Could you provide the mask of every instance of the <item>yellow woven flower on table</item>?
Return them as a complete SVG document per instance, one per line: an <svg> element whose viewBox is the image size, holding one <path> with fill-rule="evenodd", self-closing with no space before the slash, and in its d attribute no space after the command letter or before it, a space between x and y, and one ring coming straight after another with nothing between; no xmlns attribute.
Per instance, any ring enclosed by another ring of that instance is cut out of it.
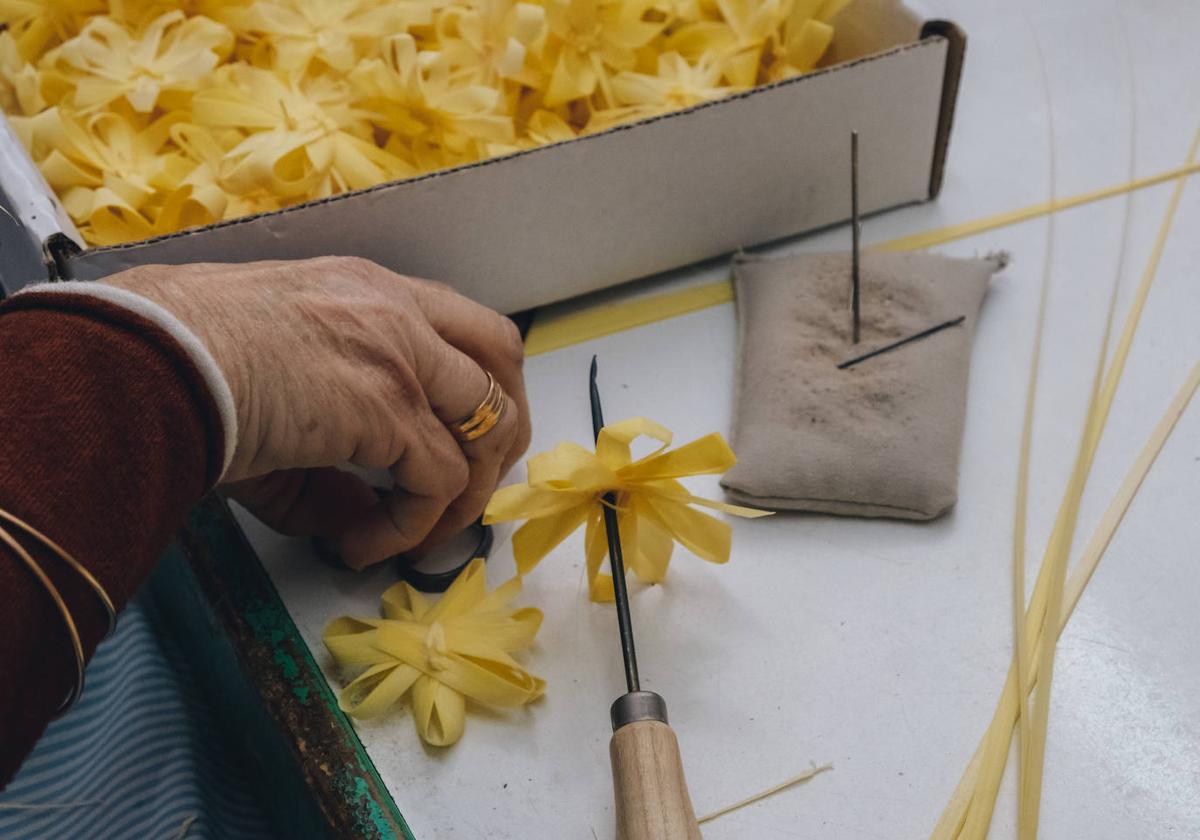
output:
<svg viewBox="0 0 1200 840"><path fill-rule="evenodd" d="M478 83L495 84L501 80L512 80L536 87L543 86L542 74L530 66L527 57L530 49L546 35L545 10L539 5L511 0L479 0L469 5L451 5L439 13L437 20L437 41L444 60L452 67L473 75Z"/></svg>
<svg viewBox="0 0 1200 840"><path fill-rule="evenodd" d="M513 118L500 110L504 98L499 90L455 75L446 61L439 54L419 51L412 35L402 34L386 39L381 58L363 61L349 78L359 94L358 104L374 123L392 132L393 140L386 148L408 155L423 169L434 161L447 165L474 161L482 157L488 143L512 143L515 137Z"/></svg>
<svg viewBox="0 0 1200 840"><path fill-rule="evenodd" d="M194 123L214 129L240 129L249 135L225 155L219 181L230 192L244 195L265 189L287 202L327 196L348 189L365 188L387 180L414 174L412 166L373 143L372 129L362 113L352 107L345 84L324 75L302 80L246 65L227 65L218 72L210 85L193 95L192 108Z"/></svg>
<svg viewBox="0 0 1200 840"><path fill-rule="evenodd" d="M590 596L595 602L613 600L612 577L599 572L608 549L603 521L603 495L613 491L625 563L643 583L659 583L665 578L675 541L706 561L720 564L728 562L731 544L730 524L691 508L696 505L743 517L762 517L770 513L693 496L677 479L689 476L724 473L737 461L722 436L716 432L669 451L673 436L668 429L646 418L633 418L602 428L594 452L568 441L528 459L528 483L499 489L489 502L484 517L485 524L528 519L513 535L513 547L519 573L525 574L562 541L586 522L585 546ZM643 435L662 444L649 456L633 460L630 444Z"/></svg>
<svg viewBox="0 0 1200 840"><path fill-rule="evenodd" d="M366 52L373 52L380 39L394 33L405 32L413 27L432 24L434 7L439 4L425 0L406 0L399 2L380 0L257 0L243 7L232 7L221 17L239 32L252 36L270 55L269 64L275 69L288 73L305 71L315 58L340 74L349 72Z"/></svg>
<svg viewBox="0 0 1200 840"><path fill-rule="evenodd" d="M83 109L102 107L122 98L138 113L150 113L158 104L169 110L187 106L180 94L190 94L233 49L233 34L224 26L205 17L187 18L180 10L160 15L139 31L132 31L124 24L105 16L92 17L77 36L64 43L58 52L56 64L74 85L74 106Z"/></svg>
<svg viewBox="0 0 1200 840"><path fill-rule="evenodd" d="M534 608L513 609L507 605L522 589L519 577L487 593L483 559L474 559L436 603L431 603L403 581L386 590L382 597L383 619L338 618L328 625L322 638L339 667L364 670L339 695L339 707L356 718L371 718L388 710L406 694L410 694L417 731L426 743L445 747L458 741L465 728L466 699L496 708L512 708L527 704L543 695L546 682L529 674L510 654L530 647L542 622L542 613Z"/></svg>
<svg viewBox="0 0 1200 840"><path fill-rule="evenodd" d="M643 20L643 16L652 4L643 0L545 0L548 25L552 36L542 63L551 72L544 98L545 105L552 107L589 96L598 91L606 107L614 105L608 82L610 73L634 69L637 59L636 50L645 46L662 31L663 23Z"/></svg>

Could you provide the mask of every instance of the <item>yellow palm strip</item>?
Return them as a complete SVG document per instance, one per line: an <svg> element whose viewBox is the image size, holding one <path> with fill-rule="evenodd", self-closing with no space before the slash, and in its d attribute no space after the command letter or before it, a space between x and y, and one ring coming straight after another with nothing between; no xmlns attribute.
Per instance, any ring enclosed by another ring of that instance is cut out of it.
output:
<svg viewBox="0 0 1200 840"><path fill-rule="evenodd" d="M1069 556L1084 488L1117 390L1145 303L1154 280L1186 182L1181 178L1173 191L1149 261L1137 290L1109 368L1091 406L1067 494L1058 515L1044 562L1052 564L1045 625L1051 628L1058 627L1063 611L1063 592ZM1033 710L1031 752L1025 759L1025 779L1020 800L1019 836L1024 840L1036 838L1039 817L1045 745L1057 633L1044 633L1041 638L1041 654L1038 673L1038 687ZM1200 146L1200 132L1196 133L1188 157L1188 165L1194 163Z"/></svg>
<svg viewBox="0 0 1200 840"><path fill-rule="evenodd" d="M1193 368L1122 482L1117 493L1107 508L1064 589L1063 608L1053 637L1060 635L1139 488L1178 420L1200 386L1200 363ZM987 802L994 803L1018 710L1019 702L1014 662L1010 667L994 716L931 836L937 840L961 837L969 808L986 806L989 816L991 806ZM1046 604L1046 568L1039 575L1024 626L1029 641L1036 645L1041 637ZM1030 669L1036 674L1041 654L1039 647L1034 647ZM985 784L983 779L993 779L995 784Z"/></svg>
<svg viewBox="0 0 1200 840"><path fill-rule="evenodd" d="M535 356L594 339L727 303L733 301L733 288L728 278L692 286L676 291L555 315L539 315L529 332L526 341L526 356ZM871 250L902 251L923 249L1026 221L1049 214L1146 188L1200 172L1200 164L1190 164L1138 179L1086 192L1070 197L1043 202L961 223L895 239L872 246Z"/></svg>
<svg viewBox="0 0 1200 840"><path fill-rule="evenodd" d="M822 773L833 769L833 764L826 764L820 767L814 766L768 789L752 795L699 818L697 822L703 824L719 818L732 812L753 804L803 783Z"/></svg>
<svg viewBox="0 0 1200 840"><path fill-rule="evenodd" d="M1151 287L1186 183L1181 175L1172 194L1152 252L1128 314L1111 363L1089 409L1077 458L1052 531L1024 624L1025 649L1034 651L1028 666L1028 676L1018 674L1014 659L996 715L933 833L932 838L982 838L986 836L1019 707L1036 682L1042 687L1036 693L1021 790L1021 822L1036 831L1037 811L1032 800L1039 799L1056 639L1070 614L1063 608L1063 583L1082 492ZM1200 143L1199 131L1189 151L1187 169L1193 166ZM1054 633L1043 633L1043 627L1058 628ZM1030 444L1023 438L1022 449Z"/></svg>

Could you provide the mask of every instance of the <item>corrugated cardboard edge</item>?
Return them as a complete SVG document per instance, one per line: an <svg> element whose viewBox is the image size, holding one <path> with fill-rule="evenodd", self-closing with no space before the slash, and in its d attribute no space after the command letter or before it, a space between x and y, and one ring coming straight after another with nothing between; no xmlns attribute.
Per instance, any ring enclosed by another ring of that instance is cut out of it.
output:
<svg viewBox="0 0 1200 840"><path fill-rule="evenodd" d="M421 182L457 175L480 167L504 165L514 159L543 153L563 145L585 143L591 140L635 129L647 124L679 118L696 111L718 106L733 100L755 96L770 89L802 83L812 78L833 72L844 71L858 65L880 60L901 52L921 47L930 38L943 37L941 32L924 30L932 24L946 24L960 35L959 44L965 46L965 36L957 26L945 21L931 21L925 24L918 39L782 81L759 86L730 96L610 128L595 134L582 135L571 140L551 143L459 166L426 173L407 179L386 182L358 190L352 190L286 207L279 210L248 215L135 241L83 249L77 253L68 255L66 266L74 256L85 260L89 255L140 249L166 240L184 238L212 231L250 223L265 217L280 217L322 205L336 203L374 192L403 189ZM930 183L941 183L941 168L944 164L961 64L961 48L956 62L951 60L954 54L954 41L948 37L947 69L943 84L942 100L934 146L934 164ZM953 85L949 92L947 81L952 79ZM929 194L930 199L936 195L935 191ZM948 109L946 96L950 96Z"/></svg>
<svg viewBox="0 0 1200 840"><path fill-rule="evenodd" d="M938 122L929 190L929 199L936 198L942 186L950 139L966 48L966 34L958 25L949 20L933 19L923 24L920 36L922 40L932 36L941 36L947 40L948 46L939 117Z"/></svg>

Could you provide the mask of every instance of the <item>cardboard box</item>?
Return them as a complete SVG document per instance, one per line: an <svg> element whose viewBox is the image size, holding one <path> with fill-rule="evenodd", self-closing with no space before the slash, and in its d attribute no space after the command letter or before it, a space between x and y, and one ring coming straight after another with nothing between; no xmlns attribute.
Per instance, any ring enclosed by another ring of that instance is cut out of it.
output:
<svg viewBox="0 0 1200 840"><path fill-rule="evenodd" d="M87 249L7 126L0 126L0 185L52 278L95 279L140 264L299 258L327 254L363 255L399 272L442 280L481 302L504 312L515 312L838 222L849 216L849 134L860 133L860 201L864 214L929 199L938 193L945 161L965 42L962 31L946 21L925 22L897 0L856 0L834 21L836 36L822 69L797 78L586 137L268 213L117 246Z"/></svg>

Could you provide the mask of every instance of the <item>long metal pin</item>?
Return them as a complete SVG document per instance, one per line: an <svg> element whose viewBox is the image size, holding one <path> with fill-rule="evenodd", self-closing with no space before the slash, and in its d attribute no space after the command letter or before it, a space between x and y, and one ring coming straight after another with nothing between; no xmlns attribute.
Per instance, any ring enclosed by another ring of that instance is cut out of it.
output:
<svg viewBox="0 0 1200 840"><path fill-rule="evenodd" d="M608 542L615 603L628 692L640 692L640 685L623 559L616 509L617 500L615 494L610 492L603 497L603 514ZM603 415L597 384L597 358L593 356L590 369L589 391L594 438L598 439L599 434L604 425Z"/></svg>
<svg viewBox="0 0 1200 840"><path fill-rule="evenodd" d="M935 334L943 330L960 325L965 321L965 316L960 316L889 344L843 362L837 365L838 369L844 370L859 363L899 348L912 342L920 340Z"/></svg>
<svg viewBox="0 0 1200 840"><path fill-rule="evenodd" d="M852 344L858 344L860 339L860 241L861 227L859 219L858 180L858 131L851 131L851 211L852 233L852 291L851 298L852 320Z"/></svg>

